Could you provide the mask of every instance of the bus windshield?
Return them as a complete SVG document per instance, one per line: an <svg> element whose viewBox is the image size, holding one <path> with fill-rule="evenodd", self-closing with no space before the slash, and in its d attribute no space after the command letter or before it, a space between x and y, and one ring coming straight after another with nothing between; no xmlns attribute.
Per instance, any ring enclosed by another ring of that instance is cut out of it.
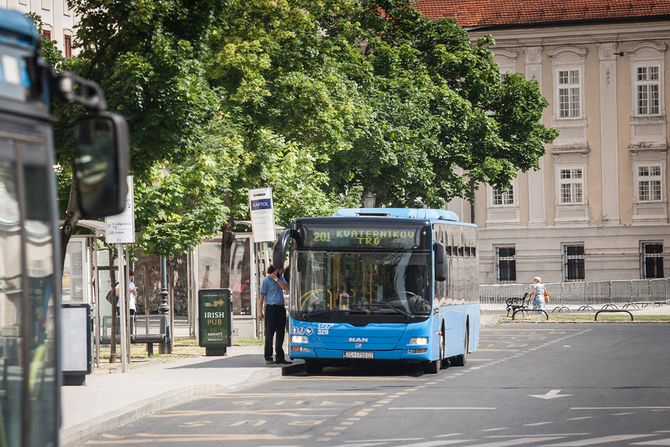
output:
<svg viewBox="0 0 670 447"><path fill-rule="evenodd" d="M399 322L429 316L431 310L430 275L430 252L426 250L362 252L299 250L297 254L297 268L293 269L292 290L291 314L295 318L310 321L347 322Z"/></svg>

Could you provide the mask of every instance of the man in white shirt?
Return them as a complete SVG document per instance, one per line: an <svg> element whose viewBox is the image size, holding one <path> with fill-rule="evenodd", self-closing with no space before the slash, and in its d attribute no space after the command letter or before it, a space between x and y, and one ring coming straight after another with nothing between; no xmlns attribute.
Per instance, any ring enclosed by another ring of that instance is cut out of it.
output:
<svg viewBox="0 0 670 447"><path fill-rule="evenodd" d="M134 272L130 270L129 274L128 291L128 307L130 316L132 321L134 322L136 313L137 295L137 288L134 282ZM117 297L119 297L119 287L117 282L116 293ZM117 313L120 306L118 299L117 298Z"/></svg>

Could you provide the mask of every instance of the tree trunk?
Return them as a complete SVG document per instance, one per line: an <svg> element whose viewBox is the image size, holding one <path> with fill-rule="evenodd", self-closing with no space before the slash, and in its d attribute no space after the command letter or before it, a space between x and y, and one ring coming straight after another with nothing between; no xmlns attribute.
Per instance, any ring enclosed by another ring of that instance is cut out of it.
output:
<svg viewBox="0 0 670 447"><path fill-rule="evenodd" d="M230 267L231 249L234 238L233 225L227 223L222 226L221 255L221 262L220 271L221 275L220 288L229 288L230 284Z"/></svg>
<svg viewBox="0 0 670 447"><path fill-rule="evenodd" d="M60 229L61 251L60 255L61 267L61 271L63 271L67 248L68 243L81 217L81 213L78 204L78 197L73 178L70 190L67 209L64 217L64 221Z"/></svg>

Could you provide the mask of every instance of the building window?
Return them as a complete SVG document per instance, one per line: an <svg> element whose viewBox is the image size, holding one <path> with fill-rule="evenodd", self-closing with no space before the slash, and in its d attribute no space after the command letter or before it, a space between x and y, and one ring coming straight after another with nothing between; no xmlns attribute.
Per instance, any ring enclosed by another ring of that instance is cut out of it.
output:
<svg viewBox="0 0 670 447"><path fill-rule="evenodd" d="M584 177L582 168L561 168L559 171L559 204L580 204L584 203Z"/></svg>
<svg viewBox="0 0 670 447"><path fill-rule="evenodd" d="M663 197L663 193L662 168L660 164L655 164L653 165L644 165L638 166L637 173L638 199L639 202L661 201Z"/></svg>
<svg viewBox="0 0 670 447"><path fill-rule="evenodd" d="M655 278L664 278L663 253L663 244L660 242L643 242L641 245L641 264L642 278L650 279Z"/></svg>
<svg viewBox="0 0 670 447"><path fill-rule="evenodd" d="M51 40L51 31L46 29L42 31L42 35L45 40Z"/></svg>
<svg viewBox="0 0 670 447"><path fill-rule="evenodd" d="M492 188L491 199L491 204L493 207L502 206L511 206L515 204L515 198L514 189L512 185L509 189L504 190L497 188Z"/></svg>
<svg viewBox="0 0 670 447"><path fill-rule="evenodd" d="M581 77L579 69L568 69L564 70L558 70L557 74L558 92L558 118L577 118L581 117Z"/></svg>
<svg viewBox="0 0 670 447"><path fill-rule="evenodd" d="M495 248L496 258L496 278L498 282L516 282L516 261L515 246L500 246Z"/></svg>
<svg viewBox="0 0 670 447"><path fill-rule="evenodd" d="M67 59L72 57L72 38L71 36L66 34L65 36L64 34L64 55Z"/></svg>
<svg viewBox="0 0 670 447"><path fill-rule="evenodd" d="M564 281L584 281L585 277L585 267L584 246L581 244L567 244L563 246L563 255L564 277Z"/></svg>
<svg viewBox="0 0 670 447"><path fill-rule="evenodd" d="M656 115L660 115L660 90L661 86L660 77L660 65L650 65L648 66L638 66L636 69L636 77L635 81L636 87L636 108L637 114L641 116Z"/></svg>

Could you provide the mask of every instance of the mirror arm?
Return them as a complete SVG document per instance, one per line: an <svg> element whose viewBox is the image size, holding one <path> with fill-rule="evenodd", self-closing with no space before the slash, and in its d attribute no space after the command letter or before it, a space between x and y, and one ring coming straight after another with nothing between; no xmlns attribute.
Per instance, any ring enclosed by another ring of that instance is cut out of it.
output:
<svg viewBox="0 0 670 447"><path fill-rule="evenodd" d="M295 240L297 248L302 248L302 239L298 231L291 229L285 229L280 235L277 240L273 249L273 255L272 264L275 268L279 268L283 267L287 249L288 249L288 245L291 239Z"/></svg>
<svg viewBox="0 0 670 447"><path fill-rule="evenodd" d="M99 85L93 81L86 79L80 77L71 72L66 71L64 72L51 72L51 78L55 87L54 90L62 97L70 102L80 104L87 108L90 112L99 112L107 110L107 103L103 92Z"/></svg>

